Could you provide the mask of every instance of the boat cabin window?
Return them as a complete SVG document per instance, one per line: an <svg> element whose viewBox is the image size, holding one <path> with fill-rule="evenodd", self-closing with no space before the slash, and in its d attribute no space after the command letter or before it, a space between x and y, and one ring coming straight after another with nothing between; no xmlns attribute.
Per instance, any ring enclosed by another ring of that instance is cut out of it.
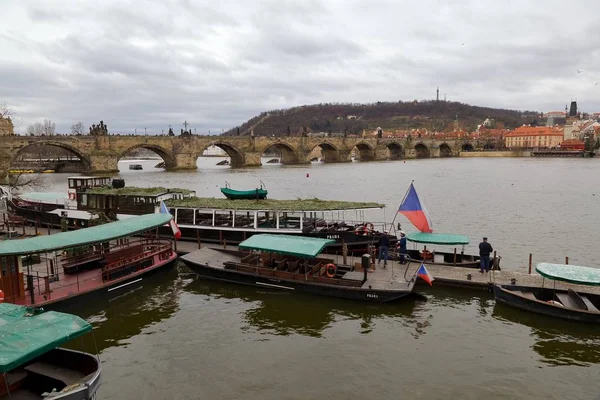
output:
<svg viewBox="0 0 600 400"><path fill-rule="evenodd" d="M16 261L16 257L14 256L10 256L6 257L0 257L0 270L1 274L0 275L1 277L5 277L9 275L13 275L17 273L18 264Z"/></svg>

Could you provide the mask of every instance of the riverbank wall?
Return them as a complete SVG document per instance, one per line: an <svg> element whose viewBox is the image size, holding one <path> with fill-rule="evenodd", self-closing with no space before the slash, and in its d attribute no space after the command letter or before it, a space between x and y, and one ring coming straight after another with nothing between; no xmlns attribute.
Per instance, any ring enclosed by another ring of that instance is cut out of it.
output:
<svg viewBox="0 0 600 400"><path fill-rule="evenodd" d="M514 151L476 151L460 152L459 157L486 157L490 158L497 157L531 157L531 151L522 151L516 150Z"/></svg>

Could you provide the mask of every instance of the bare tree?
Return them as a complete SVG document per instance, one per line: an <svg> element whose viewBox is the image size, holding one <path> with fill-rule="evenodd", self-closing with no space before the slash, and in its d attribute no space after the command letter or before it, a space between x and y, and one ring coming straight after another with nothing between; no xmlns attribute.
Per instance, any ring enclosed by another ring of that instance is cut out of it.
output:
<svg viewBox="0 0 600 400"><path fill-rule="evenodd" d="M10 118L13 113L13 109L9 108L6 102L0 102L0 118Z"/></svg>
<svg viewBox="0 0 600 400"><path fill-rule="evenodd" d="M85 128L82 122L79 122L71 126L71 133L74 135L84 135L85 133Z"/></svg>
<svg viewBox="0 0 600 400"><path fill-rule="evenodd" d="M53 121L46 119L45 119L43 123L43 132L45 136L51 136L55 134L55 124Z"/></svg>
<svg viewBox="0 0 600 400"><path fill-rule="evenodd" d="M14 195L31 188L43 186L43 179L42 174L31 174L20 173L9 175L8 180L8 190L11 195Z"/></svg>
<svg viewBox="0 0 600 400"><path fill-rule="evenodd" d="M28 126L26 131L27 135L32 136L51 136L55 134L55 124L52 120L44 119L43 123L37 122Z"/></svg>

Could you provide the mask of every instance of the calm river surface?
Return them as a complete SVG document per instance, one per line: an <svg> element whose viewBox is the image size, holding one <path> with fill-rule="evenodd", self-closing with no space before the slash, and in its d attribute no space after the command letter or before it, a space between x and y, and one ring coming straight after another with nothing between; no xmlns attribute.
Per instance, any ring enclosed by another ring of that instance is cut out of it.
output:
<svg viewBox="0 0 600 400"><path fill-rule="evenodd" d="M350 398L383 399L396 398L419 399L596 399L600 394L600 329L524 313L495 304L491 295L484 292L438 288L422 289L429 301L408 300L379 306L318 297L308 297L201 280L180 263L173 269L146 278L143 288L111 301L79 306L70 310L92 321L103 363L104 383L100 391L100 399L346 399ZM434 231L467 234L473 242L466 249L473 252L484 234L502 257L502 269L526 271L529 252L535 261L563 262L566 255L572 264L600 267L594 247L600 243L600 160L578 159L442 159L286 167L273 164L245 170L214 166L220 159L200 158L198 172L167 173L151 167L159 161L142 161L144 171L128 171L126 163L119 163L126 185L194 188L199 196L221 196L219 189L227 181L235 188L255 188L262 179L273 199L311 198L377 201L387 205L385 212L367 214L375 221L391 221L412 179L433 220ZM66 174L45 175L45 190L66 191ZM397 217L405 230L414 230L403 216Z"/></svg>

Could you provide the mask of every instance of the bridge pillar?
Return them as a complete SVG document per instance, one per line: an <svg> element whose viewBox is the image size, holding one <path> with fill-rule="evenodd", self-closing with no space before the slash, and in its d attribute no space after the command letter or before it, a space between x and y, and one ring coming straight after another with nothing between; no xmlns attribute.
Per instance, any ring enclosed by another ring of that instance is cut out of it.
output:
<svg viewBox="0 0 600 400"><path fill-rule="evenodd" d="M175 165L169 165L165 162L167 171L182 170L197 170L197 157L195 153L177 153L174 157L175 161Z"/></svg>
<svg viewBox="0 0 600 400"><path fill-rule="evenodd" d="M336 150L322 149L323 161L326 163L333 162L337 162L341 163L346 162L352 162L352 158L351 156L352 150L337 150L337 157L331 153L336 153Z"/></svg>
<svg viewBox="0 0 600 400"><path fill-rule="evenodd" d="M375 155L374 160L377 161L388 160L389 158L389 152L387 148L388 147L382 146L384 147L378 146L375 150Z"/></svg>
<svg viewBox="0 0 600 400"><path fill-rule="evenodd" d="M260 166L262 165L261 156L262 154L258 152L245 152L244 155L244 161L243 165L235 165L238 163L234 163L234 157L231 158L232 163L231 166L234 167L242 167L240 166L251 167Z"/></svg>
<svg viewBox="0 0 600 400"><path fill-rule="evenodd" d="M90 172L99 173L106 173L119 172L118 163L119 157L115 154L97 152L97 154L92 154L89 156L90 162Z"/></svg>

